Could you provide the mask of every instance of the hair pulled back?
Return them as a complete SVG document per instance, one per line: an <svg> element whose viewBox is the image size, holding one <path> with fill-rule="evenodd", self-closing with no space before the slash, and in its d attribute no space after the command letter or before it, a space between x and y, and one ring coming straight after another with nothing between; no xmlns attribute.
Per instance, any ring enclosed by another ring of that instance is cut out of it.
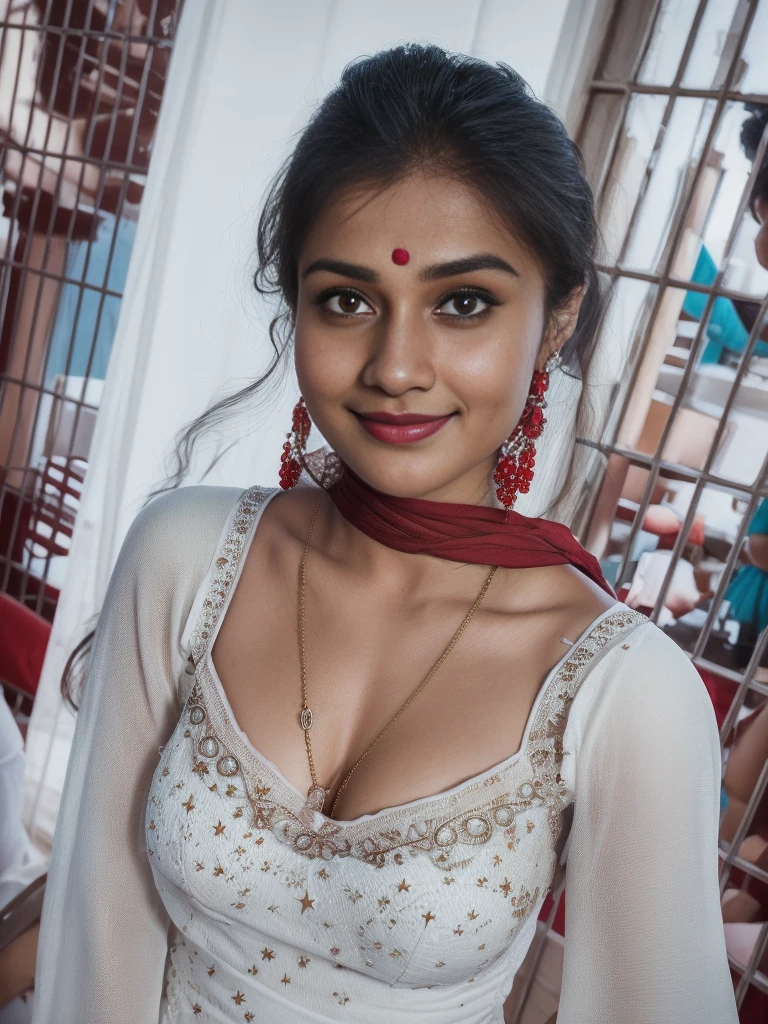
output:
<svg viewBox="0 0 768 1024"><path fill-rule="evenodd" d="M762 104L745 104L745 109L749 111L751 116L746 119L742 124L740 132L740 140L745 154L750 161L754 162L764 132L768 123L768 105ZM763 153L761 163L754 181L749 201L750 207L754 213L755 202L760 199L768 203L768 147Z"/></svg>
<svg viewBox="0 0 768 1024"><path fill-rule="evenodd" d="M258 267L253 280L259 293L279 296L285 306L275 325L278 343L289 342L298 295L298 261L305 239L319 215L339 194L363 187L390 186L413 171L424 169L446 174L470 184L536 258L545 274L548 310L553 311L579 286L587 288L577 327L563 356L588 356L602 307L594 262L598 237L591 189L584 175L580 153L555 112L534 97L524 80L512 68L430 46L408 44L348 64L339 83L318 108L269 191L258 227Z"/></svg>
<svg viewBox="0 0 768 1024"><path fill-rule="evenodd" d="M290 349L298 295L298 263L304 242L322 210L340 194L373 186L385 188L418 170L447 174L470 185L536 258L544 275L548 312L552 314L577 286L586 289L575 331L563 350L565 366L585 377L602 311L602 300L595 263L598 233L591 190L583 171L581 155L556 114L534 96L523 79L510 67L424 45L406 44L348 64L337 87L327 95L300 135L294 149L269 188L258 224L255 287L260 294L278 298L279 308L268 329L274 355L265 373L246 387L216 402L175 436L175 471L147 498L178 486L188 473L194 445L202 435L227 419L228 413L262 390ZM73 677L85 667L93 631L73 650L63 673L62 692L73 705Z"/></svg>

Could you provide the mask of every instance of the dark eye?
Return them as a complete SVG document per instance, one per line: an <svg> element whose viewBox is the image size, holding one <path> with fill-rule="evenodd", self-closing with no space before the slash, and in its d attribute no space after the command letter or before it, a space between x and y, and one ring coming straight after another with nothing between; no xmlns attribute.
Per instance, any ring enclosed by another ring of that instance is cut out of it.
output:
<svg viewBox="0 0 768 1024"><path fill-rule="evenodd" d="M458 292L448 297L439 308L444 315L465 319L479 317L489 311L493 303L474 292Z"/></svg>
<svg viewBox="0 0 768 1024"><path fill-rule="evenodd" d="M351 292L339 292L335 294L327 297L322 303L329 311L337 314L350 316L362 313L371 313L373 311L366 301L358 294Z"/></svg>

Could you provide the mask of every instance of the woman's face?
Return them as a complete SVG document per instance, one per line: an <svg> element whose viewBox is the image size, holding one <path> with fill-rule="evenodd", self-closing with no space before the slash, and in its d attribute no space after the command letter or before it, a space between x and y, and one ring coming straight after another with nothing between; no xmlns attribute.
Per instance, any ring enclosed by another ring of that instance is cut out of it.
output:
<svg viewBox="0 0 768 1024"><path fill-rule="evenodd" d="M295 342L296 375L311 418L334 451L373 488L398 496L490 504L488 483L501 444L512 431L523 409L532 375L573 331L580 298L577 294L556 317L547 317L544 277L535 259L470 188L448 177L418 173L383 191L371 190L343 196L327 208L312 228L300 257ZM436 421L417 428L380 422L389 415L416 414ZM392 260L396 248L409 252L408 262L400 266Z"/></svg>

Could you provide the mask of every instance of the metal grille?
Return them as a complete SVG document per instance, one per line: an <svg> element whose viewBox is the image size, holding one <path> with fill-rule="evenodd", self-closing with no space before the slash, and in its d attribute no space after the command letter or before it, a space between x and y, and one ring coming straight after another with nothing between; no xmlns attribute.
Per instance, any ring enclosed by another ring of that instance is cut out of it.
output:
<svg viewBox="0 0 768 1024"><path fill-rule="evenodd" d="M751 158L740 142L741 125L750 115L744 104L768 109L768 2L764 0L619 0L593 78L579 137L598 202L606 253L602 268L612 296L601 339L606 356L597 376L604 411L599 434L578 439L604 456L594 461L575 528L623 595L647 612L691 657L712 694L725 742L735 724L768 697L768 629L747 623L732 581L742 567L743 544L755 512L768 494L768 274L758 263L753 244L758 226L749 208L750 193L766 156L766 131ZM768 872L740 855L744 838L754 832L760 805L767 803L768 759L734 834L721 839L721 892L727 889L734 867L766 884ZM743 960L729 952L730 964L741 974L735 993L741 1007L751 985L768 994L768 924L763 924Z"/></svg>
<svg viewBox="0 0 768 1024"><path fill-rule="evenodd" d="M52 622L88 460L90 444L115 329L161 101L183 0L0 0L0 131L3 143L0 169L0 589Z"/></svg>

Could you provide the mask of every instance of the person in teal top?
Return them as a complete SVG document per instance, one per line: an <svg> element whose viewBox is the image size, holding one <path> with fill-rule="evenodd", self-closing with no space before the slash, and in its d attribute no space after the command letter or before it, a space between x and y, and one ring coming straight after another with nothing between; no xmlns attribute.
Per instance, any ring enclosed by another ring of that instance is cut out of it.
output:
<svg viewBox="0 0 768 1024"><path fill-rule="evenodd" d="M744 566L736 573L725 595L731 606L730 616L740 623L739 639L734 649L738 666L743 668L748 662L759 634L768 624L768 499L763 499L758 506L749 525L746 552L750 564ZM764 653L761 663L768 664L768 653Z"/></svg>
<svg viewBox="0 0 768 1024"><path fill-rule="evenodd" d="M705 330L707 341L700 358L702 364L720 362L725 351L738 354L745 349L752 324L748 320L746 325L733 301L720 295L714 300ZM768 151L765 151L755 180L749 202L750 211L760 227L755 243L756 257L761 266L768 268ZM745 109L751 113L741 126L740 141L748 160L755 161L763 132L768 121L768 105L745 103ZM694 284L711 285L715 280L718 268L708 249L702 243L691 279ZM694 320L701 321L709 296L699 292L687 291L683 305L683 312ZM768 358L768 342L759 339L754 350L754 355Z"/></svg>
<svg viewBox="0 0 768 1024"><path fill-rule="evenodd" d="M702 364L719 362L724 349L736 353L742 352L746 345L749 333L731 300L720 296L715 299L705 330L707 341L700 358ZM695 284L710 285L714 282L718 268L706 246L702 244L691 279ZM704 293L688 291L681 309L694 320L701 320L709 297ZM768 357L768 342L758 341L753 354L760 357Z"/></svg>

